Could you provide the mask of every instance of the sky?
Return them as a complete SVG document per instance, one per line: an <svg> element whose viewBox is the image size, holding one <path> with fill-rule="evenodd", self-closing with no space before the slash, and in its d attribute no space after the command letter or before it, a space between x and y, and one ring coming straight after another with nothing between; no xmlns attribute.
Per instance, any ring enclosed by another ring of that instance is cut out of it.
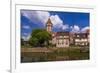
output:
<svg viewBox="0 0 100 73"><path fill-rule="evenodd" d="M21 36L23 39L27 39L29 38L32 31L34 29L40 28L41 29L45 29L46 23L48 19L49 18L50 18L53 25L53 27L52 31L55 32L63 31L66 32L66 31L75 33L84 32L85 32L85 30L89 29L89 23L90 25L89 20L90 16L89 13L71 12L62 12L62 11L60 12L56 11L58 12L52 11L43 11L27 10L22 10L20 11L21 15L20 17L21 23Z"/></svg>

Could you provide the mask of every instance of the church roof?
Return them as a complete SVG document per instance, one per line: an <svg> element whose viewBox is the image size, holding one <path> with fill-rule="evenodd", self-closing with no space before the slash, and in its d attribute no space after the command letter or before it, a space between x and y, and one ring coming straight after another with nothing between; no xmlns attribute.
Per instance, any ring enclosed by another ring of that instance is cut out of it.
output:
<svg viewBox="0 0 100 73"><path fill-rule="evenodd" d="M52 24L51 19L49 18L46 23L47 24Z"/></svg>

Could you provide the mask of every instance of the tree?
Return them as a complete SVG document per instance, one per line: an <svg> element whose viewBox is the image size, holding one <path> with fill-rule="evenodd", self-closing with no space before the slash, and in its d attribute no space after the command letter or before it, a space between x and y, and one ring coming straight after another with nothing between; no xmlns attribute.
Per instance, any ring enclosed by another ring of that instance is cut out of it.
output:
<svg viewBox="0 0 100 73"><path fill-rule="evenodd" d="M40 47L44 46L48 46L50 42L49 42L51 39L51 34L45 30L43 29L36 29L34 30L33 30L31 34L31 39L30 37L29 42L31 45L37 47L35 46L40 46Z"/></svg>
<svg viewBox="0 0 100 73"><path fill-rule="evenodd" d="M22 37L21 40L21 45L24 45L24 41Z"/></svg>

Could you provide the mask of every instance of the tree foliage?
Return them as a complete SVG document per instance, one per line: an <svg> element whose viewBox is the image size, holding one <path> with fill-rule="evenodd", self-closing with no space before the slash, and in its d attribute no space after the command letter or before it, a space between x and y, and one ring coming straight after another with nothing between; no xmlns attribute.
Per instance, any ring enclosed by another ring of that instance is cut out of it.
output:
<svg viewBox="0 0 100 73"><path fill-rule="evenodd" d="M31 45L37 47L35 46L40 46L40 47L44 46L48 46L50 42L49 42L51 39L51 34L46 31L47 30L41 29L37 29L33 30L31 34L31 39L30 37L29 42Z"/></svg>
<svg viewBox="0 0 100 73"><path fill-rule="evenodd" d="M21 40L21 45L24 45L24 41L22 37Z"/></svg>

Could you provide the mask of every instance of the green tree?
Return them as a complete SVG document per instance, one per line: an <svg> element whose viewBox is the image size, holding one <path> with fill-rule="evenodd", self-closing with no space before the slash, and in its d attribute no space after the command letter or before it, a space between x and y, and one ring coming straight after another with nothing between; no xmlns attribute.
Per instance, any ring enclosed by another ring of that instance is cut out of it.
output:
<svg viewBox="0 0 100 73"><path fill-rule="evenodd" d="M21 45L24 45L24 41L22 37L21 40Z"/></svg>
<svg viewBox="0 0 100 73"><path fill-rule="evenodd" d="M32 31L31 37L29 41L31 45L36 47L37 46L42 46L40 47L44 46L48 46L50 42L49 42L51 39L51 34L46 31L47 30L41 29L36 29Z"/></svg>

